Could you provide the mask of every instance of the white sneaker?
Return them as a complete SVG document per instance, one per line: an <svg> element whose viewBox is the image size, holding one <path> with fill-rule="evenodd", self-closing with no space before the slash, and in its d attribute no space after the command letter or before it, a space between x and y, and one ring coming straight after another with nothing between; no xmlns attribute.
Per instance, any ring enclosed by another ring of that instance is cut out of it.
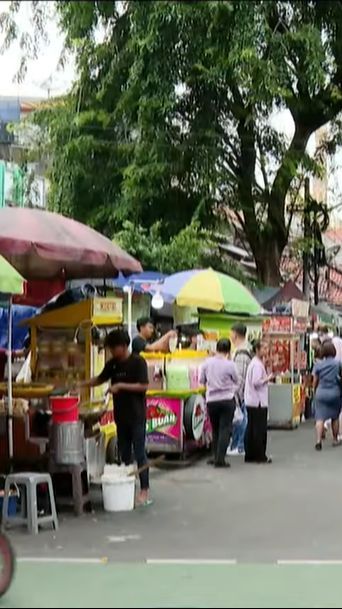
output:
<svg viewBox="0 0 342 609"><path fill-rule="evenodd" d="M227 454L229 456L238 456L240 454L237 448L235 449L229 449L228 447L226 455Z"/></svg>

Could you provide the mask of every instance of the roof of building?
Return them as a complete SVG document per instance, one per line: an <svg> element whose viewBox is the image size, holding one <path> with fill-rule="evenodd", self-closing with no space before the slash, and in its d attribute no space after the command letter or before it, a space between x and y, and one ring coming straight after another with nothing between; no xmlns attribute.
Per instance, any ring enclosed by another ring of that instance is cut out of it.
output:
<svg viewBox="0 0 342 609"><path fill-rule="evenodd" d="M279 289L278 287L264 287L260 288L255 288L252 290L253 294L260 304L263 305L272 298L278 293Z"/></svg>
<svg viewBox="0 0 342 609"><path fill-rule="evenodd" d="M272 293L270 290L270 297L262 303L265 309L270 310L277 304L282 304L290 302L292 299L305 300L304 294L301 291L296 284L296 283L290 280L288 281L282 286L278 288L269 288L267 289L276 291Z"/></svg>

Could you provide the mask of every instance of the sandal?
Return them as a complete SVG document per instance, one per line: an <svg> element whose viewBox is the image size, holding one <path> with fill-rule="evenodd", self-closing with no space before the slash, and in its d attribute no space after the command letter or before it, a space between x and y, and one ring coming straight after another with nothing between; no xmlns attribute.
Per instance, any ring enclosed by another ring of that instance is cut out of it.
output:
<svg viewBox="0 0 342 609"><path fill-rule="evenodd" d="M148 499L146 500L141 502L137 502L136 506L135 506L136 508L145 507L151 506L153 504L153 500L152 499Z"/></svg>

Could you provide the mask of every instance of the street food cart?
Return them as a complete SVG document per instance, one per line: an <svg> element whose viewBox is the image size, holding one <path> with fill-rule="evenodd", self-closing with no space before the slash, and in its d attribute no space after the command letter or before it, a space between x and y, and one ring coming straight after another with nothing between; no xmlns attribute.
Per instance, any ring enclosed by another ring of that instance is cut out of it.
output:
<svg viewBox="0 0 342 609"><path fill-rule="evenodd" d="M66 404L68 393L73 391L77 383L99 374L105 364L106 354L103 344L106 334L112 329L122 323L122 300L117 298L94 298L75 303L61 308L48 311L26 321L30 329L31 343L31 361L32 383L13 383L13 398L27 400L30 406L30 412L25 415L30 419L26 426L26 439L29 444L36 443L34 438L30 437L30 426L33 418L37 412L49 412L52 400L57 403L58 399ZM78 398L73 398L76 405L77 417L83 421L85 434L89 440L86 444L86 448L93 443L96 429L105 433L105 444L115 435L115 429L112 403L105 400L105 387L82 389L79 408L77 409ZM65 423L72 420L72 405L70 400L70 418L65 405ZM4 383L0 388L0 394L7 391ZM63 411L60 412L61 422L63 417Z"/></svg>
<svg viewBox="0 0 342 609"><path fill-rule="evenodd" d="M204 388L200 386L199 380L200 368L207 355L206 351L198 351L182 350L171 354L147 353L142 354L147 361L149 378L149 389L147 393L147 449L149 453L162 453L166 455L177 455L182 458L194 451L209 445L211 440L211 431L204 396Z"/></svg>
<svg viewBox="0 0 342 609"><path fill-rule="evenodd" d="M305 404L305 390L302 381L302 373L306 368L306 353L304 345L304 337L306 330L307 320L286 316L271 316L263 321L263 339L267 346L267 353L266 364L268 371L273 373L275 381L269 384L269 426L276 428L294 428L299 425Z"/></svg>
<svg viewBox="0 0 342 609"><path fill-rule="evenodd" d="M105 351L103 345L106 334L115 327L122 324L122 300L118 298L94 298L43 313L27 321L31 332L31 361L32 377L36 382L52 384L56 390L72 390L78 382L99 374L105 363ZM91 388L83 388L81 398L81 402L104 398L104 387Z"/></svg>

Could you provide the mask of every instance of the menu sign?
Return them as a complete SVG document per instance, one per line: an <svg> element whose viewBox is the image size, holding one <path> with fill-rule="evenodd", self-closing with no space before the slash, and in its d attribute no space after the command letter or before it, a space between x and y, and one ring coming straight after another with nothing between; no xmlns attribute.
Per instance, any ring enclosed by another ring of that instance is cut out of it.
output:
<svg viewBox="0 0 342 609"><path fill-rule="evenodd" d="M299 333L305 333L307 329L307 320L305 319L301 319L295 318L293 322L293 331Z"/></svg>
<svg viewBox="0 0 342 609"><path fill-rule="evenodd" d="M273 316L268 318L263 321L263 333L280 333L282 334L291 333L291 316Z"/></svg>
<svg viewBox="0 0 342 609"><path fill-rule="evenodd" d="M93 319L100 321L108 320L109 324L113 319L117 320L118 319L122 320L122 299L116 298L95 298L93 302Z"/></svg>
<svg viewBox="0 0 342 609"><path fill-rule="evenodd" d="M294 318L307 318L309 315L309 302L296 299L292 299L291 303L292 305L292 314Z"/></svg>
<svg viewBox="0 0 342 609"><path fill-rule="evenodd" d="M217 342L219 339L219 333L216 331L207 331L202 334L199 335L197 339L197 350L200 351L215 351L216 349Z"/></svg>

